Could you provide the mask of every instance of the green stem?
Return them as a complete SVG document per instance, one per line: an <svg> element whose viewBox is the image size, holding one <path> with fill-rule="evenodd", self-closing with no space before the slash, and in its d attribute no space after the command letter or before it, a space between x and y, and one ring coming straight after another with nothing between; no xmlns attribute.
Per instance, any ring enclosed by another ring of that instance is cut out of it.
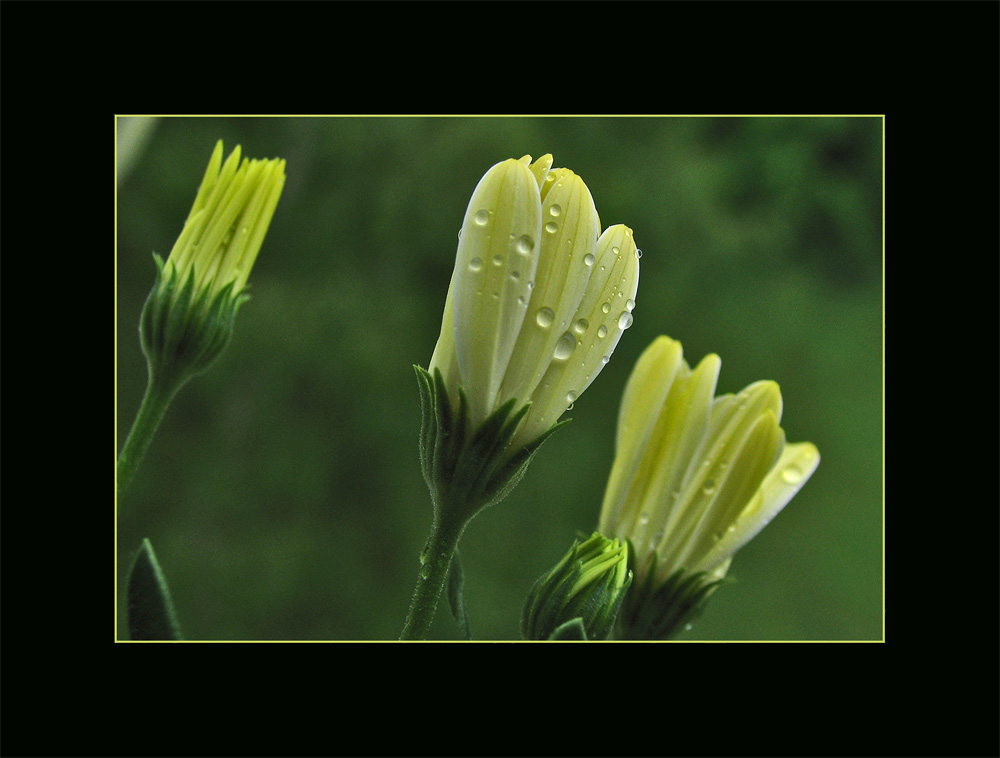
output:
<svg viewBox="0 0 1000 758"><path fill-rule="evenodd" d="M171 401L179 389L180 385L169 386L161 381L155 381L151 376L134 423L119 457L117 467L117 490L120 495L132 480L138 466L147 450L156 431Z"/></svg>
<svg viewBox="0 0 1000 758"><path fill-rule="evenodd" d="M421 556L421 566L407 618L400 637L401 640L424 640L435 615L438 603L444 588L457 545L465 526L465 522L454 524L436 518Z"/></svg>

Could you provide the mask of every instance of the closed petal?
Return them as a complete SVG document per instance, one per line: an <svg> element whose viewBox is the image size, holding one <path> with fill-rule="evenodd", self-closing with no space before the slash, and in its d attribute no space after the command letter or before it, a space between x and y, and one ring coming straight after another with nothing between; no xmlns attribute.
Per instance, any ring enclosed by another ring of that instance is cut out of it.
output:
<svg viewBox="0 0 1000 758"><path fill-rule="evenodd" d="M429 371L432 375L436 369L440 371L449 392L449 398L453 407L457 407L458 399L458 388L461 382L455 346L453 311L452 305L455 273L453 272L445 303L440 334L429 364Z"/></svg>
<svg viewBox="0 0 1000 758"><path fill-rule="evenodd" d="M463 224L452 285L455 352L463 384L469 397L471 423L478 425L491 413L527 309L531 283L534 279L541 231L541 208L537 179L525 163L511 159L498 164L489 170L475 190Z"/></svg>
<svg viewBox="0 0 1000 758"><path fill-rule="evenodd" d="M532 407L519 434L528 441L551 426L594 380L608 361L623 333L632 323L632 310L638 285L639 261L631 230L622 224L608 228L596 243L592 261L586 259L583 264L593 269L583 296L572 315L564 321L565 328L554 342L550 364L531 397Z"/></svg>
<svg viewBox="0 0 1000 758"><path fill-rule="evenodd" d="M672 557L669 562L676 566L702 565L702 558L734 528L738 517L764 480L784 442L784 435L773 412L767 411L759 416L748 418L746 423L733 429L732 433L720 439L703 462L698 475L693 479L687 492L690 498L686 513L687 517L679 524L670 541L669 552Z"/></svg>
<svg viewBox="0 0 1000 758"><path fill-rule="evenodd" d="M638 479L646 483L647 492L640 502L637 520L630 526L624 525L633 537L633 543L640 555L656 549L666 534L675 534L686 515L686 479L689 463L703 447L709 426L714 393L721 365L720 359L714 353L704 358L693 371L685 369L675 381L661 414L662 420L652 438L643 467L638 473Z"/></svg>
<svg viewBox="0 0 1000 758"><path fill-rule="evenodd" d="M662 411L674 380L683 362L681 343L661 335L640 356L625 386L619 413L614 460L603 500L598 531L605 535L624 534L618 527L628 516L622 511L635 484L636 476L657 427L661 425Z"/></svg>
<svg viewBox="0 0 1000 758"><path fill-rule="evenodd" d="M771 468L758 489L720 541L702 557L698 565L694 566L692 570L707 570L730 557L757 535L787 504L813 474L821 459L816 445L806 442L786 444L777 462Z"/></svg>
<svg viewBox="0 0 1000 758"><path fill-rule="evenodd" d="M556 179L548 185L542 207L542 226L540 252L526 318L523 324L500 391L500 403L514 396L522 404L530 399L550 364L563 336L571 327L573 318L586 290L592 269L585 261L587 255L592 255L599 231L599 220L593 199L583 180L568 169L555 169L547 174Z"/></svg>

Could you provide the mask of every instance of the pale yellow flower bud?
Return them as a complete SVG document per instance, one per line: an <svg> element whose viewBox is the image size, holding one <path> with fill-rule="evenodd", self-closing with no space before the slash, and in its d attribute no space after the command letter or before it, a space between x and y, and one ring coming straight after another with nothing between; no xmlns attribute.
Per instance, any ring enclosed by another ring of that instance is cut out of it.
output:
<svg viewBox="0 0 1000 758"><path fill-rule="evenodd" d="M514 451L551 428L600 373L632 319L639 272L639 255L629 228L618 224L603 232L592 196L581 178L566 168L551 169L552 155L546 155L534 162L528 157L503 161L489 170L474 191L461 232L456 264L447 298L440 336L429 367L440 370L454 405L461 385L467 398L470 424L474 429L511 398L520 406L532 404L509 447Z"/></svg>

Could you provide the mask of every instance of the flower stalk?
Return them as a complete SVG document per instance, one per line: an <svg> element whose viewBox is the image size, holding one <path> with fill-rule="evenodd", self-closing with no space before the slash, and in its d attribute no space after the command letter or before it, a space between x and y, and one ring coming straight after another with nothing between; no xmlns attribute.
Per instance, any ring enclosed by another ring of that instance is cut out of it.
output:
<svg viewBox="0 0 1000 758"><path fill-rule="evenodd" d="M405 633L415 639L426 626L411 617L437 605L425 596L434 592L439 571L447 572L458 537L477 512L503 499L523 476L538 447L563 423L558 420L599 374L632 319L639 270L637 250L629 228L618 224L601 233L599 216L586 184L569 169L553 168L551 154L532 162L530 155L497 163L485 174L472 195L461 230L455 266L444 307L441 331L427 371L415 366L423 411L420 444L421 469L431 494L434 519Z"/></svg>

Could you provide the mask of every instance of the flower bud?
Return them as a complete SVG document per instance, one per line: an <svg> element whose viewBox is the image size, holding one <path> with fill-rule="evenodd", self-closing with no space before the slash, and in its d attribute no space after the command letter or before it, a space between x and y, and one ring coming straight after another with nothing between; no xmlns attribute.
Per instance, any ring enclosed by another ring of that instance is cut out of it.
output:
<svg viewBox="0 0 1000 758"><path fill-rule="evenodd" d="M261 247L284 185L284 160L240 160L240 146L222 163L223 146L221 140L216 146L185 225L166 262L154 254L158 271L157 280L144 306L140 320L140 337L150 370L150 379L175 387L206 368L216 359L231 337L236 310L249 297L245 292L248 277Z"/></svg>
<svg viewBox="0 0 1000 758"><path fill-rule="evenodd" d="M615 225L602 232L592 195L581 178L566 168L552 168L551 154L532 162L530 156L502 161L488 170L475 189L465 215L439 337L427 371L418 369L424 412L421 451L424 474L436 502L446 508L457 502L471 514L503 497L520 478L536 448L559 426L559 419L600 373L632 319L639 272L639 254L628 226Z"/></svg>
<svg viewBox="0 0 1000 758"><path fill-rule="evenodd" d="M681 629L725 576L734 555L776 516L812 475L819 463L819 452L812 443L787 444L780 423L783 404L779 387L774 381L757 381L736 394L714 395L721 361L710 354L693 369L684 361L681 343L661 335L641 355L626 386L619 415L615 456L601 511L599 530L630 542L636 580L619 618L619 635L626 639L666 639Z"/></svg>
<svg viewBox="0 0 1000 758"><path fill-rule="evenodd" d="M572 630L582 625L587 640L605 640L611 632L622 600L631 581L631 573L628 569L628 554L626 545L617 539L608 539L595 532L591 537L582 543L576 541L571 549L555 567L536 581L527 597L521 620L521 633L525 640L539 640L579 638Z"/></svg>

